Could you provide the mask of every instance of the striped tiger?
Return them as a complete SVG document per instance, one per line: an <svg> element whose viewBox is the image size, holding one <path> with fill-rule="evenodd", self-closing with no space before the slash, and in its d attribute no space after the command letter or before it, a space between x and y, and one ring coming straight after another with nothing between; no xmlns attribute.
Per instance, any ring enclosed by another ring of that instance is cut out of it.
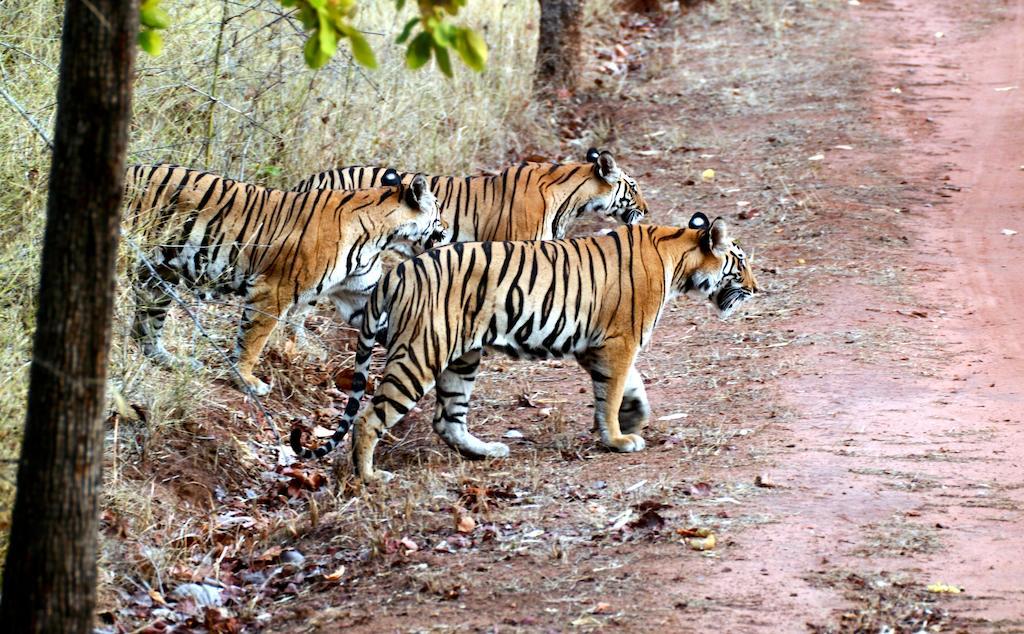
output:
<svg viewBox="0 0 1024 634"><path fill-rule="evenodd" d="M636 182L618 166L611 152L590 148L583 163L551 164L529 162L508 168L498 174L461 177L429 176L428 181L438 203L441 216L451 229L452 241L548 240L565 237L572 222L585 213L598 213L613 217L628 225L639 223L647 212L647 205ZM320 188L349 190L391 184L392 173L381 167L354 166L327 171L309 177L294 187L293 191L309 191ZM303 305L293 309L288 321L294 337L301 345L305 338L303 323L311 305ZM402 183L409 183L416 174L408 172L399 174Z"/></svg>
<svg viewBox="0 0 1024 634"><path fill-rule="evenodd" d="M134 282L136 305L132 333L146 356L166 365L178 363L161 343L162 328L172 301L171 288L179 283L214 294L234 294L243 297L244 307L234 354L241 388L262 396L271 388L252 373L264 346L280 318L293 305L306 303L328 293L337 298L345 320L359 324L368 296L381 276L380 254L390 248L411 257L445 236L435 199L422 176L402 185L352 191L315 190L303 193L281 191L238 182L209 172L172 165L133 166L127 169L125 230L147 256L140 264Z"/></svg>
<svg viewBox="0 0 1024 634"><path fill-rule="evenodd" d="M552 164L529 162L510 167L497 174L460 177L446 176L428 176L429 187L437 199L441 215L451 228L453 241L549 240L565 237L572 222L584 213L592 212L614 217L628 225L639 223L647 212L647 205L636 182L618 166L611 152L590 148L583 163ZM386 170L379 167L354 166L327 171L309 177L294 187L293 191L307 191L320 188L349 190L377 186L383 183ZM399 174L403 183L408 183L416 174L408 172Z"/></svg>
<svg viewBox="0 0 1024 634"><path fill-rule="evenodd" d="M360 417L353 440L356 473L365 480L390 475L373 470L373 452L380 436L406 414L425 393L436 385L438 398L432 426L446 444L468 458L506 457L509 450L504 443L479 441L467 429L468 404L483 348L531 359L572 356L592 377L595 402L594 423L604 445L618 452L642 451L646 442L637 432L645 426L650 410L641 377L634 365L638 352L647 346L666 303L681 293L708 299L724 319L759 289L748 260L731 238L722 218L710 223L704 214L696 213L686 228L640 225L621 227L606 235L554 241L461 243L440 247L403 262L383 277L369 302L359 337L352 388L335 436L314 451L302 448L300 428L292 429L291 446L301 458L323 457L343 439L359 411L373 345L381 324L387 320L385 366L369 408Z"/></svg>

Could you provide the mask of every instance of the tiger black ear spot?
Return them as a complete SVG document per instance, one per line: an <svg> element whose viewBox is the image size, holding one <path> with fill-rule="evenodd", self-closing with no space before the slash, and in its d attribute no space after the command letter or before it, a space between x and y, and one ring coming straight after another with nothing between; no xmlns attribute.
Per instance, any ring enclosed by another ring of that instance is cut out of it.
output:
<svg viewBox="0 0 1024 634"><path fill-rule="evenodd" d="M701 212L695 212L689 221L687 228L699 230L707 229L710 223L710 222L707 216Z"/></svg>
<svg viewBox="0 0 1024 634"><path fill-rule="evenodd" d="M592 147L587 150L586 155L586 161L592 163L596 163L600 155L600 151L594 147Z"/></svg>
<svg viewBox="0 0 1024 634"><path fill-rule="evenodd" d="M396 186L400 184L401 180L397 171L391 168L386 168L381 180L383 186Z"/></svg>

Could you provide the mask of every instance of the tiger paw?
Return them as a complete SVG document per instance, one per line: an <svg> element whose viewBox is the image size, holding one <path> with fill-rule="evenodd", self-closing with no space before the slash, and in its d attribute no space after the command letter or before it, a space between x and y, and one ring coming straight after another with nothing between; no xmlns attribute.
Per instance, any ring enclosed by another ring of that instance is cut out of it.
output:
<svg viewBox="0 0 1024 634"><path fill-rule="evenodd" d="M506 444L498 442L494 442L485 444L485 453L484 451L485 457L499 459L508 457L510 453L510 449Z"/></svg>
<svg viewBox="0 0 1024 634"><path fill-rule="evenodd" d="M396 477L394 473L384 470L374 469L373 471L361 474L360 477L363 482L367 484L371 484L375 483L386 484L392 481Z"/></svg>
<svg viewBox="0 0 1024 634"><path fill-rule="evenodd" d="M241 380L236 379L236 382L242 391L246 391L256 396L264 396L270 393L271 386L265 383L261 380L253 375L249 375L241 374Z"/></svg>
<svg viewBox="0 0 1024 634"><path fill-rule="evenodd" d="M634 434L627 434L616 438L611 439L604 444L610 448L619 452L635 452L642 451L646 446L645 440L641 436Z"/></svg>

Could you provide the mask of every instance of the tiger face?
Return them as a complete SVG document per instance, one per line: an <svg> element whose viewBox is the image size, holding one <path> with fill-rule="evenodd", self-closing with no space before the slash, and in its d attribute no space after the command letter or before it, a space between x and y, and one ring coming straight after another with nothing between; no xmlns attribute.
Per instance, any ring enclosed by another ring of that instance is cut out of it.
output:
<svg viewBox="0 0 1024 634"><path fill-rule="evenodd" d="M721 319L726 319L743 303L760 290L750 265L749 259L741 248L729 237L726 223L721 217L710 223L704 214L697 211L690 220L688 229L696 232L697 247L688 254L689 262L683 265L688 274L677 282L678 291L697 298L707 298L717 310Z"/></svg>
<svg viewBox="0 0 1024 634"><path fill-rule="evenodd" d="M586 205L586 211L595 211L614 218L627 225L638 224L647 213L647 205L635 180L618 167L611 153L591 148L587 154L587 160L594 164L594 175L600 193Z"/></svg>
<svg viewBox="0 0 1024 634"><path fill-rule="evenodd" d="M404 216L390 234L388 241L388 248L407 257L413 257L440 243L449 242L449 233L448 226L441 217L437 200L429 188L423 175L416 175L402 193L404 204L393 212ZM383 179L385 185L395 185L401 187L397 172L390 169Z"/></svg>

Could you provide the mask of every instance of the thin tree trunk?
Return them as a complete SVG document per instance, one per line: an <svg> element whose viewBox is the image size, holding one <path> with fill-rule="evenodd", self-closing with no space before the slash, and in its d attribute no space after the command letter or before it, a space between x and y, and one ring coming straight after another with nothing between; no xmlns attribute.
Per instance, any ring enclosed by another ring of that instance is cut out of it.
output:
<svg viewBox="0 0 1024 634"><path fill-rule="evenodd" d="M572 90L576 88L580 72L581 28L583 0L540 0L541 11L538 46L536 58L536 73L537 87L540 92L561 88Z"/></svg>
<svg viewBox="0 0 1024 634"><path fill-rule="evenodd" d="M95 602L98 508L103 450L102 414L114 292L114 276L134 59L139 16L135 0L66 0L57 108L27 413L0 610L0 622L8 632L91 632Z"/></svg>

